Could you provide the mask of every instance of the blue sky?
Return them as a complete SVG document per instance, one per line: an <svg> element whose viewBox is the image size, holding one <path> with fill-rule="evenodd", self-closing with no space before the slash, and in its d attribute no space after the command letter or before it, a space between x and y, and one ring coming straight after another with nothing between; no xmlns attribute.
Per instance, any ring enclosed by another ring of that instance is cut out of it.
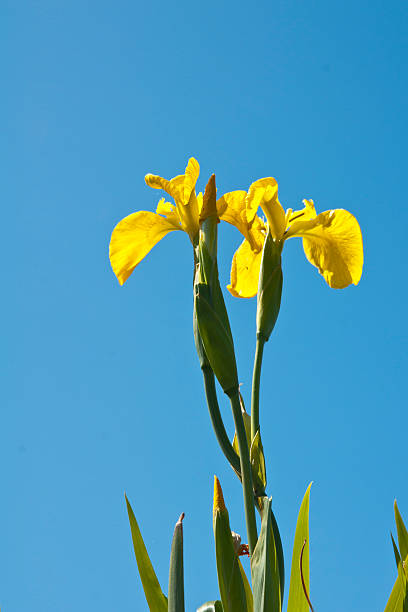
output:
<svg viewBox="0 0 408 612"><path fill-rule="evenodd" d="M255 178L275 176L283 206L296 207L304 197L314 198L317 209L346 208L358 217L364 237L365 263L361 285L341 291L330 290L303 254L300 240L288 241L284 251L284 290L280 318L266 351L262 376L261 415L269 484L289 566L297 511L304 492L311 479L311 596L317 610L383 610L396 574L389 532L393 525L393 498L408 522L408 493L406 485L406 300L406 207L407 9L403 2L230 2L186 3L66 0L4 1L0 9L3 94L0 101L3 130L1 145L4 256L2 314L4 324L3 405L1 416L0 605L5 611L146 610L131 546L123 492L129 496L162 585L166 591L171 535L180 512L185 511L186 606L189 611L217 595L211 512L213 474L221 479L233 529L244 534L240 486L216 445L205 406L192 334L192 252L186 235L175 233L162 240L121 289L112 273L107 256L110 233L119 219L139 209L154 210L160 195L145 185L144 174L153 172L169 178L182 172L191 154L201 162L200 189L215 170L219 192L247 188ZM255 330L255 300L241 301L226 295L244 395L249 399ZM241 238L234 228L220 227L220 272L223 285L227 285L231 257ZM229 409L220 392L223 412L231 432Z"/></svg>

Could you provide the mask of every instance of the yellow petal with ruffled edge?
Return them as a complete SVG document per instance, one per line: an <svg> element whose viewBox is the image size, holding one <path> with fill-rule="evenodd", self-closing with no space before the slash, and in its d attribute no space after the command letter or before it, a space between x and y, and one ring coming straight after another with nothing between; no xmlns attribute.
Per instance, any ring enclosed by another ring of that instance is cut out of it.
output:
<svg viewBox="0 0 408 612"><path fill-rule="evenodd" d="M249 242L245 239L234 255L231 270L231 284L226 287L233 296L243 298L249 298L257 295L259 277L262 255L262 250L256 252L252 250Z"/></svg>
<svg viewBox="0 0 408 612"><path fill-rule="evenodd" d="M353 283L357 285L361 277L363 264L363 245L361 232L358 222L352 214L342 208L323 212L313 219L304 221L294 221L285 235L285 239L296 236L302 237L305 254L310 263L316 266L331 288L344 288Z"/></svg>
<svg viewBox="0 0 408 612"><path fill-rule="evenodd" d="M162 198L159 202L156 209L157 214L165 216L170 222L176 226L179 226L178 229L182 229L180 225L180 219L177 210L176 206L170 203L165 201L165 198Z"/></svg>
<svg viewBox="0 0 408 612"><path fill-rule="evenodd" d="M286 211L286 217L287 227L289 227L294 221L299 220L303 221L315 218L317 216L316 213L314 204L313 200L303 199L304 208L301 210L297 210L293 211L291 208Z"/></svg>
<svg viewBox="0 0 408 612"><path fill-rule="evenodd" d="M135 268L140 262L159 241L169 232L182 229L176 223L155 213L146 211L139 211L126 217L119 222L114 229L111 238L109 249L109 255L112 268L120 284L123 285Z"/></svg>

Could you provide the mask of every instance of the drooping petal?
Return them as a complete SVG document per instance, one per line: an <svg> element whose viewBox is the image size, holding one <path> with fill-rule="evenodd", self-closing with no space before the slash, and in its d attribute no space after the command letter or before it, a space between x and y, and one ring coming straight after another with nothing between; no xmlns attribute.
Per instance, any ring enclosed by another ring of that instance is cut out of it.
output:
<svg viewBox="0 0 408 612"><path fill-rule="evenodd" d="M266 177L253 182L249 188L246 200L246 212L249 224L254 218L258 209L262 204L266 191L268 199L272 199L274 190L277 193L278 186L276 180L272 177Z"/></svg>
<svg viewBox="0 0 408 612"><path fill-rule="evenodd" d="M231 283L226 287L234 297L248 298L255 296L258 290L258 284L262 255L262 250L255 252L251 247L249 242L245 239L235 253L233 258L231 270Z"/></svg>
<svg viewBox="0 0 408 612"><path fill-rule="evenodd" d="M319 271L331 288L344 288L353 283L357 285L361 277L363 262L363 245L361 232L358 222L352 214L342 208L323 212L313 219L304 221L294 221L290 226L285 238L297 236L302 237L304 250L307 258Z"/></svg>
<svg viewBox="0 0 408 612"><path fill-rule="evenodd" d="M139 263L160 240L169 232L182 229L167 219L153 212L139 211L126 217L119 222L114 229L111 238L109 249L109 255L112 268L120 284L123 285L134 269Z"/></svg>

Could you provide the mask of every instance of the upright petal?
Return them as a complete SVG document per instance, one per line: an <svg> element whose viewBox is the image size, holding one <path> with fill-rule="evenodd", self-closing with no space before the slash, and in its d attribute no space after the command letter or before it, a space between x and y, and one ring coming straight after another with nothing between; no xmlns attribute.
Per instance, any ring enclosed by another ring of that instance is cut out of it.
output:
<svg viewBox="0 0 408 612"><path fill-rule="evenodd" d="M109 249L109 255L112 268L122 286L134 269L139 263L149 252L167 233L181 228L177 226L166 218L152 212L140 211L126 217L119 222L114 229L111 238Z"/></svg>
<svg viewBox="0 0 408 612"><path fill-rule="evenodd" d="M196 196L194 188L190 195L190 199L186 204L180 203L177 204L177 209L181 222L183 230L188 233L193 243L198 233L199 229L199 214L197 197Z"/></svg>
<svg viewBox="0 0 408 612"><path fill-rule="evenodd" d="M270 199L264 199L261 203L262 209L268 221L269 226L272 238L276 240L281 240L286 228L286 219L285 212L277 197L277 188L275 192L271 193Z"/></svg>
<svg viewBox="0 0 408 612"><path fill-rule="evenodd" d="M248 221L250 223L256 215L258 209L262 204L266 193L269 200L272 196L272 191L276 189L276 194L278 187L276 180L272 177L266 177L253 182L249 188L246 200L246 209Z"/></svg>
<svg viewBox="0 0 408 612"><path fill-rule="evenodd" d="M245 208L246 206L245 201L247 194L245 191L234 191L225 194L217 200L217 210L219 218L235 226L241 233L244 237L248 237L248 225L245 214Z"/></svg>
<svg viewBox="0 0 408 612"><path fill-rule="evenodd" d="M302 237L304 250L307 258L319 271L331 288L344 288L353 283L357 285L361 277L363 262L363 245L361 232L358 222L352 214L342 208L323 212L313 219L302 221L294 221L290 226L285 238L296 236Z"/></svg>
<svg viewBox="0 0 408 612"><path fill-rule="evenodd" d="M187 204L190 198L192 192L195 188L198 178L200 170L200 167L198 162L195 158L191 157L188 162L185 172L184 189L184 203Z"/></svg>
<svg viewBox="0 0 408 612"><path fill-rule="evenodd" d="M184 203L184 185L185 175L179 175L169 180L166 188L166 192L174 199L177 204L181 204Z"/></svg>
<svg viewBox="0 0 408 612"><path fill-rule="evenodd" d="M262 255L262 250L256 252L252 250L249 242L245 239L235 253L233 258L231 270L231 284L226 287L234 297L249 298L257 295L259 277Z"/></svg>

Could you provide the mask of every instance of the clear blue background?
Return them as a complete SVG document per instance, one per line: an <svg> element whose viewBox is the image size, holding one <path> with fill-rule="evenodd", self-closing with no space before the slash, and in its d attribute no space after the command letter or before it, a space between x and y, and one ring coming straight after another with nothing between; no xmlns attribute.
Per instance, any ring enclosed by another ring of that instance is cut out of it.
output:
<svg viewBox="0 0 408 612"><path fill-rule="evenodd" d="M153 172L169 178L183 171L189 156L195 155L201 164L200 190L215 170L219 192L247 188L257 177L276 176L283 206L297 207L303 197L313 198L319 211L344 206L357 216L364 235L365 263L361 285L342 291L330 290L303 254L300 240L287 242L284 252L284 296L278 325L266 351L262 382L262 421L269 480L289 566L297 511L304 492L311 479L311 596L317 610L370 612L384 608L396 574L389 532L394 526L392 505L395 496L408 523L406 366L407 88L407 7L403 1L308 1L172 3L163 1L7 0L1 3L2 237L3 407L1 413L0 605L4 612L126 611L147 609L133 556L123 494L127 490L161 582L167 591L168 559L173 525L184 510L187 611L217 596L211 510L214 473L222 482L233 529L244 534L240 486L215 443L206 409L192 335L192 255L187 236L177 233L165 238L120 289L108 262L108 241L115 223L138 209L154 210L160 194L144 185L144 174ZM256 300L243 301L227 296L244 394L248 400L254 347ZM241 238L234 228L221 226L220 265L223 285L228 283L230 259ZM219 396L231 432L228 403Z"/></svg>

